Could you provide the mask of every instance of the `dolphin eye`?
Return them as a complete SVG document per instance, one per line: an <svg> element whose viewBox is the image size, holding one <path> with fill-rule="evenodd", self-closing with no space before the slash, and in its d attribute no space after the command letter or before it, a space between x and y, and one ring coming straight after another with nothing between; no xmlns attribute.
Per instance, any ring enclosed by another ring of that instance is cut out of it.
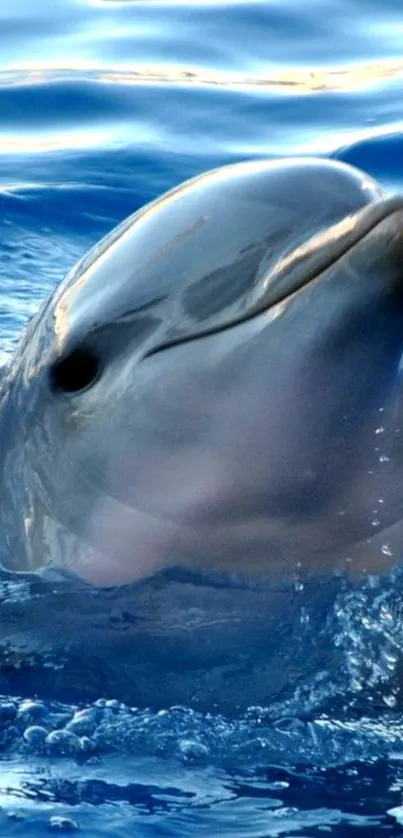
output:
<svg viewBox="0 0 403 838"><path fill-rule="evenodd" d="M100 365L98 358L87 349L74 349L66 356L57 360L53 365L50 371L50 381L52 388L55 392L75 393L83 390L91 386L97 378L99 373Z"/></svg>

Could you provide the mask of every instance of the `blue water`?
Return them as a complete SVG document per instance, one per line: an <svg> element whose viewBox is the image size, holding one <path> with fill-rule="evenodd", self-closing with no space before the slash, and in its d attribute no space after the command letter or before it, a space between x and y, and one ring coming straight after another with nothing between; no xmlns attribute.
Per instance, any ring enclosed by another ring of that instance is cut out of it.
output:
<svg viewBox="0 0 403 838"><path fill-rule="evenodd" d="M148 200L187 177L232 160L311 153L332 154L365 168L391 190L403 186L403 11L401 0L267 0L260 2L162 2L129 0L15 0L0 7L0 269L1 361L6 362L27 319L72 264L107 230ZM80 702L68 692L64 669L19 676L24 649L12 645L0 668L0 834L27 837L75 831L84 837L163 836L182 838L221 835L236 838L401 835L403 830L403 723L394 676L403 644L398 576L389 590L383 586L337 595L327 618L327 637L340 654L346 686L345 701L340 699L339 671L328 672L276 705L250 708L237 717L205 707L128 708L106 678L96 685L99 700L92 694ZM4 582L1 592L2 622L8 621L18 637L18 603L32 597L32 614L42 607L33 593ZM40 701L41 686L57 683L57 701Z"/></svg>

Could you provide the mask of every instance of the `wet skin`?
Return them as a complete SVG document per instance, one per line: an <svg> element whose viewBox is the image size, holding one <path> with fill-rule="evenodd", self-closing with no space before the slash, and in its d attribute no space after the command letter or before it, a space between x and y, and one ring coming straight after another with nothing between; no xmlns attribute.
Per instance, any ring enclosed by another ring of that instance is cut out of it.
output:
<svg viewBox="0 0 403 838"><path fill-rule="evenodd" d="M382 571L398 560L403 534L402 352L403 348L403 198L385 196L378 184L356 169L333 161L302 159L277 162L254 162L225 167L185 183L139 211L109 235L75 267L29 324L14 358L3 376L0 407L1 533L0 551L5 569L22 572L60 566L97 586L134 582L172 565L277 581L346 569L350 576Z"/></svg>

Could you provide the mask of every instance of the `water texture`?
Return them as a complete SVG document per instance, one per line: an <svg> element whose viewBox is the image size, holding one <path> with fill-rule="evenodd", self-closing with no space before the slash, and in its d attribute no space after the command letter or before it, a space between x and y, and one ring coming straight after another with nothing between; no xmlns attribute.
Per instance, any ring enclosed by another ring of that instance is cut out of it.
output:
<svg viewBox="0 0 403 838"><path fill-rule="evenodd" d="M6 363L28 318L76 260L106 231L147 201L189 176L235 160L313 153L333 155L366 169L391 191L403 187L402 45L403 11L400 0L262 0L258 2L177 2L129 0L15 0L0 7L0 284L1 362ZM372 580L359 592L338 586L313 600L310 592L296 589L292 608L282 626L284 649L280 656L290 675L293 658L311 662L311 668L295 665L293 690L264 705L223 712L207 692L200 708L187 701L176 707L168 684L186 684L184 672L173 674L175 654L154 644L156 706L130 706L126 673L113 668L116 637L125 653L139 637L129 604L123 612L108 598L95 600L83 593L78 610L99 616L99 658L83 644L79 662L74 644L74 608L68 587L44 605L36 589L5 578L0 584L0 693L0 834L28 838L69 831L86 837L167 836L183 838L221 835L236 838L402 835L403 825L403 760L399 681L403 638L399 573L385 581ZM56 627L54 649L38 663L38 639L47 619ZM257 655L256 668L278 688L282 672ZM243 697L224 670L216 693ZM262 642L262 625L251 604L253 643ZM241 611L254 595L250 591L238 600ZM247 706L250 671L243 678Z"/></svg>

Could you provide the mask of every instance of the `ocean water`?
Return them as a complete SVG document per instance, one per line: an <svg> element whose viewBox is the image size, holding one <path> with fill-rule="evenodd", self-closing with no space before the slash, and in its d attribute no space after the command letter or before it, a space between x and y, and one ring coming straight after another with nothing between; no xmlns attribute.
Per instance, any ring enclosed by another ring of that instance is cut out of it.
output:
<svg viewBox="0 0 403 838"><path fill-rule="evenodd" d="M351 591L340 582L321 591L296 589L282 620L282 592L277 593L274 627L267 618L264 599L256 613L254 592L215 590L213 606L255 614L249 636L240 628L232 641L256 650L241 676L228 670L218 625L210 653L223 659L222 672L204 688L200 682L195 703L185 676L187 643L166 645L157 639L146 649L148 665L137 685L138 706L132 704L125 663L140 639L131 617L130 590L116 600L116 592L74 595L69 589L43 588L6 578L0 582L0 834L28 838L69 831L87 838L222 836L240 838L401 835L403 831L403 723L399 685L403 640L401 581L399 572L383 580L370 579L360 590ZM0 289L1 361L7 363L26 321L75 261L110 228L147 201L186 178L222 164L238 160L306 154L332 155L363 167L390 190L403 189L403 9L400 0L289 0L177 2L162 0L15 0L0 5ZM196 580L172 578L167 595L185 597ZM273 683L273 699L262 706L257 700L262 688L256 673ZM267 662L262 652L281 635L285 645ZM83 625L97 626L97 644L87 640ZM143 596L142 607L160 594L158 590ZM288 688L276 690L285 671Z"/></svg>

